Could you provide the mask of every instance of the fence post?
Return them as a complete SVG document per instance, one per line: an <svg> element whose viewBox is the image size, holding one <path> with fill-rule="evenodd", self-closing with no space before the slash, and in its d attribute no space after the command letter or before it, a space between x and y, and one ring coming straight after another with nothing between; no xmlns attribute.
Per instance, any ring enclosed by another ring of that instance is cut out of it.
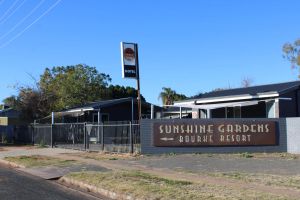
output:
<svg viewBox="0 0 300 200"><path fill-rule="evenodd" d="M104 149L104 124L102 121L101 128L102 131L101 132L101 149L103 153ZM99 128L100 130L100 126L99 124Z"/></svg>
<svg viewBox="0 0 300 200"><path fill-rule="evenodd" d="M86 132L86 123L84 123L84 150L88 149L87 148L86 139L87 141Z"/></svg>
<svg viewBox="0 0 300 200"><path fill-rule="evenodd" d="M102 121L101 126L101 150L104 151L104 126L102 125L104 125ZM99 124L99 128L100 130L100 126Z"/></svg>
<svg viewBox="0 0 300 200"><path fill-rule="evenodd" d="M133 154L133 142L132 127L132 122L129 122L129 130L130 144L130 153Z"/></svg>
<svg viewBox="0 0 300 200"><path fill-rule="evenodd" d="M90 135L90 131L87 130L87 123L85 123L85 127L86 137L86 148L89 152Z"/></svg>
<svg viewBox="0 0 300 200"><path fill-rule="evenodd" d="M51 124L51 145L50 143L52 149L53 147L53 124Z"/></svg>
<svg viewBox="0 0 300 200"><path fill-rule="evenodd" d="M51 148L53 148L54 144L53 138L54 140L53 135L53 126L55 122L54 120L55 120L54 112L52 112L51 115Z"/></svg>
<svg viewBox="0 0 300 200"><path fill-rule="evenodd" d="M100 119L101 115L100 111L101 111L99 107L97 115L98 118L97 123L98 124L97 128L98 126L97 131L97 144L99 144L100 136L100 125L99 127L100 123Z"/></svg>
<svg viewBox="0 0 300 200"><path fill-rule="evenodd" d="M35 143L34 141L34 137L36 126L36 120L34 120L33 127L31 133L32 131L32 145L36 144Z"/></svg>

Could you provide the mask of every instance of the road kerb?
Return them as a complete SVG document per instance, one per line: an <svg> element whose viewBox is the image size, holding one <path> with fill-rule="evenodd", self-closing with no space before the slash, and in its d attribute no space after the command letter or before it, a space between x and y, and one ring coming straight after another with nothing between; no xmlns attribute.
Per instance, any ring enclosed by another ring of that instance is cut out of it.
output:
<svg viewBox="0 0 300 200"><path fill-rule="evenodd" d="M11 167L18 168L27 168L23 165L22 165L12 162L1 159L0 158L0 163Z"/></svg>
<svg viewBox="0 0 300 200"><path fill-rule="evenodd" d="M72 185L94 193L99 194L103 196L105 196L111 199L126 200L136 200L132 196L120 193L114 192L101 188L79 181L73 179L71 178L63 177L59 179L59 182L62 184Z"/></svg>

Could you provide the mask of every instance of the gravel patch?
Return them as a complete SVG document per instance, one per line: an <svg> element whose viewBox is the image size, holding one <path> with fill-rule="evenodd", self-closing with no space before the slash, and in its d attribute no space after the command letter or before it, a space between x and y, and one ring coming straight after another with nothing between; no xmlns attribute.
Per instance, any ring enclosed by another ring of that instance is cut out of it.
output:
<svg viewBox="0 0 300 200"><path fill-rule="evenodd" d="M300 159L285 159L274 157L268 157L256 159L255 157L251 158L246 158L237 156L227 155L213 155L183 154L181 155L177 155L169 156L165 155L157 156L158 155L150 156L145 156L135 160L117 160L113 162L118 163L121 165L141 166L145 166L149 168L154 168L171 169L177 171L182 171L196 173L219 172L232 172L237 171L247 173L257 173L287 175L300 175Z"/></svg>
<svg viewBox="0 0 300 200"><path fill-rule="evenodd" d="M25 156L38 155L53 156L61 154L76 153L82 153L82 151L80 151L69 149L51 148L39 148L17 147L1 147L5 150L4 151L0 151L0 159L2 159L6 157Z"/></svg>

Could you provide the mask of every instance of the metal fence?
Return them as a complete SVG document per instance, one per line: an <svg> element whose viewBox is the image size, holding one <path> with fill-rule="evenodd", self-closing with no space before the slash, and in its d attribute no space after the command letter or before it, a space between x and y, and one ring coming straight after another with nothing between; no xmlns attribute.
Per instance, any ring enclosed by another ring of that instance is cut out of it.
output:
<svg viewBox="0 0 300 200"><path fill-rule="evenodd" d="M33 136L32 140L33 144L36 144L42 146L46 145L51 146L51 139L52 126L48 124L40 124L38 125L34 125L33 128Z"/></svg>
<svg viewBox="0 0 300 200"><path fill-rule="evenodd" d="M9 125L5 126L0 126L0 143L5 144L10 144L8 143L15 144L31 144L32 142L33 135L32 129L33 131L32 126L24 125Z"/></svg>
<svg viewBox="0 0 300 200"><path fill-rule="evenodd" d="M136 153L140 152L140 137L139 124L137 123L125 122L109 122L98 124L76 123L48 124L35 124L33 127L33 138L34 144L42 145L46 145L54 147L68 148L75 149L91 151L125 152L132 153Z"/></svg>

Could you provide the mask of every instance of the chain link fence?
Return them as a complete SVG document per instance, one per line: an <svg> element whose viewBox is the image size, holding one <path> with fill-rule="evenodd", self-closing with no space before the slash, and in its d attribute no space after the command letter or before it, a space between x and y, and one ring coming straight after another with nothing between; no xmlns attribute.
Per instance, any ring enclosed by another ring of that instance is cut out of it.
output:
<svg viewBox="0 0 300 200"><path fill-rule="evenodd" d="M32 144L33 138L33 127L29 125L9 125L5 126L0 126L0 143L3 144Z"/></svg>
<svg viewBox="0 0 300 200"><path fill-rule="evenodd" d="M81 150L94 151L121 152L120 153L140 153L140 133L139 124L136 122L132 123L127 121L119 121L117 122L107 122L99 124L75 123L49 124L37 124L33 125L33 140L34 144L41 145L46 145L54 147L68 148Z"/></svg>

